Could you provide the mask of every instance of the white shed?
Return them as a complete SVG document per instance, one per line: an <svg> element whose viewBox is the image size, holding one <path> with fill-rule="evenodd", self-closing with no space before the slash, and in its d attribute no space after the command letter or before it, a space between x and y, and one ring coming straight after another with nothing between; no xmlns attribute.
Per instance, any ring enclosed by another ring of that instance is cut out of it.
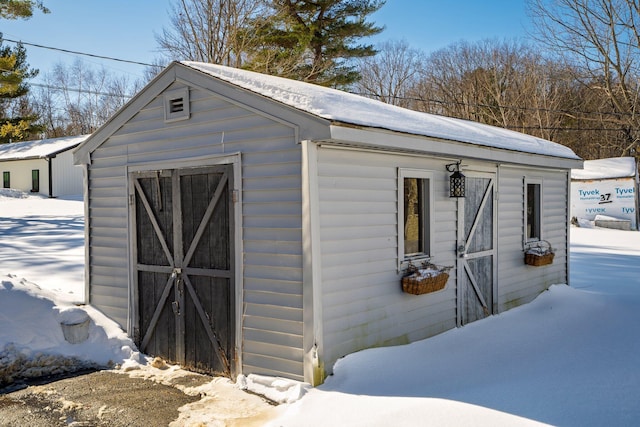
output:
<svg viewBox="0 0 640 427"><path fill-rule="evenodd" d="M5 144L0 144L0 168L3 179L3 188L10 188L22 191L42 194L51 197L78 195L83 194L83 175L82 168L74 165L72 150L87 139L87 135L82 136L66 137L36 140Z"/></svg>
<svg viewBox="0 0 640 427"><path fill-rule="evenodd" d="M593 221L598 219L598 224L606 225L610 227L638 230L638 168L634 157L619 157L584 161L584 168L571 171L571 217Z"/></svg>
<svg viewBox="0 0 640 427"><path fill-rule="evenodd" d="M324 87L209 64L187 62L171 64L73 153L86 172L87 288L88 301L121 324L145 352L200 370L231 376L252 373L281 376L321 384L338 358L361 349L412 342L528 302L554 283L568 283L568 196L570 171L583 163L570 149L542 139L471 122L415 112ZM425 260L452 268L442 287L419 295L404 292L400 284L409 261L418 266ZM556 249L553 261L536 267L525 263L525 250L544 239ZM466 177L466 197L450 197L450 176L459 169Z"/></svg>

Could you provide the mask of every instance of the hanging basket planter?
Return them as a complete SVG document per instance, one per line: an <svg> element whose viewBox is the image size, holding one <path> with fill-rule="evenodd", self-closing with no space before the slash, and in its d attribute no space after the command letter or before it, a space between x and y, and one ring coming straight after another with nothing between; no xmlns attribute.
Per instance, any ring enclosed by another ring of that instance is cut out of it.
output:
<svg viewBox="0 0 640 427"><path fill-rule="evenodd" d="M403 292L414 295L420 295L438 291L444 289L449 277L448 271L453 267L444 267L425 262L421 269L410 263L401 282Z"/></svg>
<svg viewBox="0 0 640 427"><path fill-rule="evenodd" d="M534 243L525 250L525 264L533 266L542 266L552 264L555 255L554 251L549 242L542 240Z"/></svg>

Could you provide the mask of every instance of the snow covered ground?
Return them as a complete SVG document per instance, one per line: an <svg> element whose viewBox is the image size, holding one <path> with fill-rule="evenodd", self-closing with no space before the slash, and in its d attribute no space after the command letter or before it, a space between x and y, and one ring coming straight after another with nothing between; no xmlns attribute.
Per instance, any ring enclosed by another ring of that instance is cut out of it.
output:
<svg viewBox="0 0 640 427"><path fill-rule="evenodd" d="M298 401L277 407L268 426L387 426L534 425L547 424L565 426L638 425L640 417L640 233L590 228L572 228L571 263L571 288L558 283L530 304L411 345L362 351L339 360L334 373L323 386L307 391L302 384L260 377L241 378L237 385L220 379L195 391L201 394L232 393L244 386L267 393L274 399ZM61 372L80 366L111 365L142 377L180 376L179 368L157 369L118 327L93 308L74 304L84 300L83 265L84 254L82 204L79 200L46 199L4 191L0 197L0 385L16 378ZM201 421L202 425L220 425L211 414L216 411L216 399L205 399L181 410L181 426ZM72 345L65 340L59 323L79 321L87 315L91 318L88 341Z"/></svg>

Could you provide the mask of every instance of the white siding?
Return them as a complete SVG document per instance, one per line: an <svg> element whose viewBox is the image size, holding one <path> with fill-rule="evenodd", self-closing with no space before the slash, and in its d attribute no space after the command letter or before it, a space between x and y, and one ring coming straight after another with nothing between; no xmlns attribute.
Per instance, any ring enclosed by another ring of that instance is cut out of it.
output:
<svg viewBox="0 0 640 427"><path fill-rule="evenodd" d="M92 162L89 169L90 193L90 222L91 302L125 327L128 323L128 219L126 166L154 161L183 160L226 153L242 152L243 246L243 342L239 343L242 350L243 373L260 373L303 379L302 350L301 155L294 128L247 109L239 107L208 91L191 88L191 116L189 120L165 123L163 119L163 99L161 94L137 113L92 153ZM180 88L179 83L167 89Z"/></svg>
<svg viewBox="0 0 640 427"><path fill-rule="evenodd" d="M53 188L53 197L76 195L83 195L83 174L81 166L74 166L73 159L73 154L72 149L59 154L51 160L52 162Z"/></svg>
<svg viewBox="0 0 640 427"><path fill-rule="evenodd" d="M567 179L567 171L539 170L528 168L520 168L502 167L499 172L498 227L498 306L500 312L528 302L553 284L567 283L567 228L568 224ZM533 267L524 264L523 242L524 238L524 179L542 179L542 238L550 242L556 252L553 264L545 266Z"/></svg>
<svg viewBox="0 0 640 427"><path fill-rule="evenodd" d="M32 170L39 170L40 183L39 186L39 194L49 196L48 162L44 159L32 159L28 160L17 160L0 162L0 172L10 172L10 188L29 193L32 189ZM82 177L80 182L82 183ZM0 178L2 178L1 173Z"/></svg>
<svg viewBox="0 0 640 427"><path fill-rule="evenodd" d="M325 148L320 148L318 155L318 175L320 222L322 294L324 333L324 365L330 371L334 362L340 357L361 349L378 346L407 343L436 334L456 326L455 273L453 269L446 288L439 292L418 296L402 293L400 282L402 276L398 273L397 212L398 167L434 171L435 228L432 232L434 246L432 262L443 265L455 266L454 243L456 239L456 202L448 197L448 175L445 171L446 162L429 158Z"/></svg>

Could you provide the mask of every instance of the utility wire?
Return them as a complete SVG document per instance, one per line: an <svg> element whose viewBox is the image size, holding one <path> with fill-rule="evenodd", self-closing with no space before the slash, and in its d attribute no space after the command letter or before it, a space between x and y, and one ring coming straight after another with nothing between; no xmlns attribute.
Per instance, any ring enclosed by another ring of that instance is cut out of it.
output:
<svg viewBox="0 0 640 427"><path fill-rule="evenodd" d="M602 115L625 116L631 116L638 115L633 113L615 112L586 111L576 110L567 110L543 108L538 108L502 105L475 104L456 101L445 101L427 98L411 97L405 97L394 95L383 96L383 95L371 92L361 92L353 91L349 93L362 96L380 98L399 100L413 101L446 105L455 105L469 107L491 108L495 108L526 111L535 111L575 115L579 114L588 115Z"/></svg>
<svg viewBox="0 0 640 427"><path fill-rule="evenodd" d="M111 93L107 92L95 91L87 89L71 88L55 86L43 84L35 83L26 83L30 86L34 86L53 90L62 91L69 91L79 93L84 93L92 95L97 95L114 97L123 98L131 98L133 95L125 94Z"/></svg>
<svg viewBox="0 0 640 427"><path fill-rule="evenodd" d="M39 48L46 49L68 53L77 55L81 55L96 58L103 59L120 62L134 64L138 65L154 67L158 65L151 64L135 61L105 56L82 52L59 48L37 44L20 41L9 39L3 37L2 40L18 44L26 45Z"/></svg>
<svg viewBox="0 0 640 427"><path fill-rule="evenodd" d="M399 100L405 100L436 103L437 104L452 104L471 107L494 108L499 108L526 111L538 111L554 113L569 114L630 116L634 115L633 113L613 112L584 111L559 110L553 109L497 105L473 104L454 101L445 101L412 97L402 97L394 95L384 97ZM5 38L3 37L4 41L67 53L131 64L153 67L157 67L157 64L152 64L95 54L48 46ZM503 126L509 129L518 129L522 130L526 129L572 131L618 131L621 129L595 128L542 127L530 126L523 127L521 126ZM127 98L131 98L131 95L102 92L70 88L64 88L41 84L33 83L29 85L56 90L67 90L82 93ZM380 94L368 92L349 92L357 95L381 98Z"/></svg>

